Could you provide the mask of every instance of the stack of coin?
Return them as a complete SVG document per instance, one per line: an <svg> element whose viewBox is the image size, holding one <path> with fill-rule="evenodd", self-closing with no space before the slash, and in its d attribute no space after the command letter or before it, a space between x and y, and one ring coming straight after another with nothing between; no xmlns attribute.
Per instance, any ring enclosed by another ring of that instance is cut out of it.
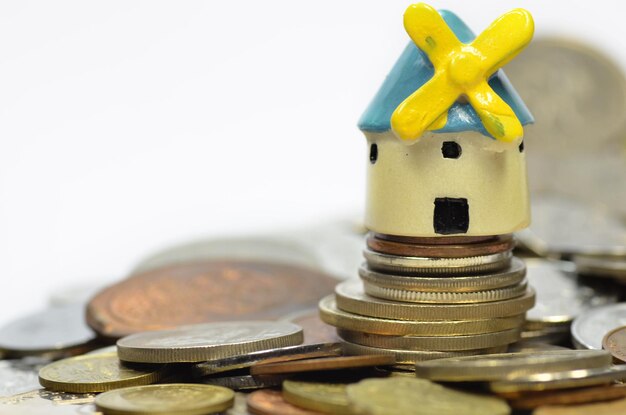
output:
<svg viewBox="0 0 626 415"><path fill-rule="evenodd" d="M338 334L345 342L345 353L350 354L392 354L399 364L409 364L430 359L504 351L509 344L518 340L525 320L525 312L533 306L535 298L533 290L527 286L524 262L512 255L514 241L510 235L487 237L408 238L370 233L364 253L367 262L359 270L360 280L350 280L339 284L335 290L335 295L324 298L320 303L321 316L325 322L338 328Z"/></svg>

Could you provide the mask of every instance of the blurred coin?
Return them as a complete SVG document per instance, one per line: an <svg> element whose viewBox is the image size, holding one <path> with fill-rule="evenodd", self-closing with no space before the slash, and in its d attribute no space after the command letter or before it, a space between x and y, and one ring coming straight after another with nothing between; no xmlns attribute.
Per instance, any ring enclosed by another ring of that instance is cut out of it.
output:
<svg viewBox="0 0 626 415"><path fill-rule="evenodd" d="M355 409L357 413L365 413L371 415L386 415L390 414L419 415L433 414L442 415L506 415L510 414L510 408L504 400L491 396L475 394L454 390L423 379L400 377L392 377L383 379L367 379L355 384L347 385L346 392L350 403Z"/></svg>
<svg viewBox="0 0 626 415"><path fill-rule="evenodd" d="M125 387L152 384L164 376L164 367L150 368L132 368L122 365L116 353L79 356L65 359L48 364L39 370L39 381L41 385L50 390L74 393L83 393L102 392Z"/></svg>
<svg viewBox="0 0 626 415"><path fill-rule="evenodd" d="M225 411L233 405L234 394L232 390L219 386L192 384L168 384L166 385L157 385L139 386L114 390L98 395L95 402L97 409L107 414L154 414L183 415L201 415Z"/></svg>
<svg viewBox="0 0 626 415"><path fill-rule="evenodd" d="M602 368L586 369L548 373L542 373L516 377L511 379L492 382L490 384L490 389L494 392L504 394L532 391L538 391L564 389L598 385L611 383L618 380L622 380L626 379L626 365L617 365L615 366Z"/></svg>
<svg viewBox="0 0 626 415"><path fill-rule="evenodd" d="M392 356L374 355L363 355L361 356L349 356L321 358L298 360L294 361L255 365L250 368L251 375L264 375L311 372L331 370L358 368L379 366L392 365L396 362Z"/></svg>
<svg viewBox="0 0 626 415"><path fill-rule="evenodd" d="M602 344L603 349L607 350L615 359L622 362L626 361L626 326L623 326L610 331L603 337Z"/></svg>
<svg viewBox="0 0 626 415"><path fill-rule="evenodd" d="M346 392L346 384L332 383L322 383L287 380L283 384L283 396L286 401L296 406L314 411L318 411L323 413L339 415L353 415Z"/></svg>
<svg viewBox="0 0 626 415"><path fill-rule="evenodd" d="M132 277L108 288L92 299L87 310L87 320L90 326L104 337L116 338L141 331L165 329L187 324L210 322L255 319L274 319L297 310L314 307L321 297L331 292L337 280L310 269L273 263L234 261L225 260L186 264L153 270Z"/></svg>
<svg viewBox="0 0 626 415"><path fill-rule="evenodd" d="M527 312L527 322L524 329L531 330L540 330L547 327L555 326L568 327L575 317L589 308L616 302L618 297L616 292L607 290L600 291L580 282L571 263L562 261L549 261L538 259L530 259L526 261L528 282L536 291L536 302L534 307Z"/></svg>
<svg viewBox="0 0 626 415"><path fill-rule="evenodd" d="M499 236L485 242L451 245L416 244L396 242L379 238L374 234L370 233L367 238L367 246L370 250L381 253L392 255L415 257L450 258L454 258L469 257L493 254L511 250L514 247L515 243L511 235Z"/></svg>
<svg viewBox="0 0 626 415"><path fill-rule="evenodd" d="M626 399L620 399L610 402L606 402L581 405L571 405L567 404L541 407L537 408L533 413L533 415L587 415L591 414L596 415L620 415L626 413Z"/></svg>
<svg viewBox="0 0 626 415"><path fill-rule="evenodd" d="M97 412L94 404L95 394L77 394L51 391L44 389L38 389L3 398L0 398L0 413L4 414L19 415L101 415L101 412Z"/></svg>
<svg viewBox="0 0 626 415"><path fill-rule="evenodd" d="M626 325L626 302L593 308L584 312L577 317L572 324L571 333L572 331L572 341L577 348L598 349L602 349L602 340L608 332L618 327Z"/></svg>
<svg viewBox="0 0 626 415"><path fill-rule="evenodd" d="M488 333L520 327L525 320L524 314L506 317L477 320L458 320L424 321L396 320L358 315L342 311L337 307L334 294L322 299L319 304L320 313L323 320L335 327L376 334L401 336L405 335L426 336L452 336Z"/></svg>
<svg viewBox="0 0 626 415"><path fill-rule="evenodd" d="M609 354L603 351L591 350L566 350L562 351L526 352L448 358L416 363L415 372L418 377L440 382L479 381L492 381L532 374L607 367L611 365L611 358Z"/></svg>
<svg viewBox="0 0 626 415"><path fill-rule="evenodd" d="M248 411L252 414L257 415L322 415L322 413L301 408L286 402L281 391L269 390L259 390L248 395L247 402Z"/></svg>
<svg viewBox="0 0 626 415"><path fill-rule="evenodd" d="M291 322L300 326L303 328L304 338L304 344L332 343L340 341L339 337L337 336L335 328L330 325L325 323L320 317L320 313L317 308L314 309L293 313L283 318L282 320Z"/></svg>
<svg viewBox="0 0 626 415"><path fill-rule="evenodd" d="M112 353L116 353L117 355L117 346L115 345L109 345L111 346L107 346L92 350L86 353L86 355L103 354Z"/></svg>
<svg viewBox="0 0 626 415"><path fill-rule="evenodd" d="M575 255L573 259L577 272L584 275L588 275L614 278L619 281L626 281L626 256L601 256Z"/></svg>
<svg viewBox="0 0 626 415"><path fill-rule="evenodd" d="M365 249L363 254L367 261L369 268L376 271L387 272L417 273L427 275L433 275L444 274L448 275L459 274L467 274L475 272L483 272L500 270L509 266L512 255L510 251L478 256L458 258L440 258L418 257L389 255Z"/></svg>
<svg viewBox="0 0 626 415"><path fill-rule="evenodd" d="M535 297L534 291L530 287L524 296L508 300L486 303L446 305L442 304L435 304L403 303L375 298L365 294L360 280L350 280L338 284L335 289L337 307L343 311L373 317L403 320L424 320L428 321L482 319L520 315L533 306Z"/></svg>
<svg viewBox="0 0 626 415"><path fill-rule="evenodd" d="M286 347L243 354L226 358L213 360L196 364L192 368L194 375L200 377L237 369L246 368L255 365L260 364L281 362L322 357L340 356L342 352L341 344L337 343L321 343Z"/></svg>
<svg viewBox="0 0 626 415"><path fill-rule="evenodd" d="M523 329L521 336L521 341L526 341L539 342L558 345L566 343L571 337L571 333L569 327L565 326L566 327L548 327L536 330L531 330Z"/></svg>
<svg viewBox="0 0 626 415"><path fill-rule="evenodd" d="M525 130L525 138L530 190L535 194L539 192L563 194L594 202L604 203L617 213L626 214L626 193L615 190L622 189L626 176L626 117L626 91L624 74L614 61L594 48L573 39L545 38L535 38L519 57L506 65L506 73L535 117L535 124Z"/></svg>
<svg viewBox="0 0 626 415"><path fill-rule="evenodd" d="M513 408L520 409L532 409L543 406L562 405L567 405L571 408L576 408L575 405L586 403L605 401L613 400L626 397L626 385L622 384L597 386L570 390L535 392L520 394L520 396L508 401Z"/></svg>
<svg viewBox="0 0 626 415"><path fill-rule="evenodd" d="M295 324L282 322L248 321L211 323L184 326L174 329L139 333L122 338L117 343L119 358L124 361L146 363L198 362L229 357L257 351L297 345L302 343L302 329Z"/></svg>
<svg viewBox="0 0 626 415"><path fill-rule="evenodd" d="M80 347L85 345L93 340L95 336L91 329L84 323L84 306L79 303L58 307L53 307L14 321L0 328L0 349L4 349L13 355L32 355L50 352L61 352L68 349Z"/></svg>
<svg viewBox="0 0 626 415"><path fill-rule="evenodd" d="M510 266L501 271L497 271L486 274L451 276L444 278L440 276L429 277L397 275L386 273L381 273L368 269L366 265L359 267L359 275L362 280L378 286L383 287L414 291L429 292L467 292L487 290L501 288L511 286L520 283L524 278L526 270L524 262L518 258L513 257Z"/></svg>
<svg viewBox="0 0 626 415"><path fill-rule="evenodd" d="M224 373L213 376L204 377L199 381L204 384L213 385L224 387L237 391L246 391L269 388L280 386L287 378L286 376L276 375L267 376L263 375L258 376L254 375L239 373L232 373Z"/></svg>
<svg viewBox="0 0 626 415"><path fill-rule="evenodd" d="M560 350L571 350L569 348L557 345L547 343L543 343L539 341L527 340L523 340L509 345L508 351L512 353L537 351L538 352Z"/></svg>

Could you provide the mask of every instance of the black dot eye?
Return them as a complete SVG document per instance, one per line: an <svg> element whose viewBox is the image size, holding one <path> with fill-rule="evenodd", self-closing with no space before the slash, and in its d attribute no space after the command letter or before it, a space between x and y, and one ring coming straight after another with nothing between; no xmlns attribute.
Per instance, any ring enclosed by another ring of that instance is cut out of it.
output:
<svg viewBox="0 0 626 415"><path fill-rule="evenodd" d="M519 147L519 151L520 153L524 152L524 142L523 139L521 143L520 142L518 149Z"/></svg>
<svg viewBox="0 0 626 415"><path fill-rule="evenodd" d="M370 149L369 159L372 164L375 164L377 160L378 156L378 149L377 144L371 144Z"/></svg>
<svg viewBox="0 0 626 415"><path fill-rule="evenodd" d="M460 157L462 152L461 146L457 143L453 141L447 141L443 142L441 150L444 158L456 159Z"/></svg>

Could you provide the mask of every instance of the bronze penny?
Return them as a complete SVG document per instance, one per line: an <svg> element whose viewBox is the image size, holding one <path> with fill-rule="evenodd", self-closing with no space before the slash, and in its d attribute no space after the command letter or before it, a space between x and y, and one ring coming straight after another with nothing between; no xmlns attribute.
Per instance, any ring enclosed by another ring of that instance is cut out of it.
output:
<svg viewBox="0 0 626 415"><path fill-rule="evenodd" d="M285 319L288 321L297 324L303 328L304 338L304 344L333 343L342 341L337 334L335 327L327 324L321 320L319 309L314 309L297 313Z"/></svg>
<svg viewBox="0 0 626 415"><path fill-rule="evenodd" d="M533 409L541 406L556 405L570 405L613 400L626 397L626 384L619 384L617 385L610 385L582 388L572 390L544 392L527 393L509 401L509 404L516 409Z"/></svg>
<svg viewBox="0 0 626 415"><path fill-rule="evenodd" d="M391 235L377 233L373 233L374 237L378 239L408 244L429 245L461 245L485 242L492 241L498 237L495 236L474 236L470 237L466 236L438 237L415 237Z"/></svg>
<svg viewBox="0 0 626 415"><path fill-rule="evenodd" d="M602 345L603 349L607 350L617 361L622 362L626 362L626 326L622 326L615 329L607 333L604 337L602 341Z"/></svg>
<svg viewBox="0 0 626 415"><path fill-rule="evenodd" d="M391 255L420 257L449 258L478 256L499 253L513 249L515 245L514 239L509 235L495 238L486 242L473 243L469 244L454 244L450 245L432 244L418 244L404 243L380 239L370 233L367 239L367 244L368 248L374 251Z"/></svg>
<svg viewBox="0 0 626 415"><path fill-rule="evenodd" d="M363 355L361 356L350 356L323 358L309 359L285 362L255 365L250 368L250 374L255 375L298 373L345 369L392 365L396 363L394 356L374 355Z"/></svg>
<svg viewBox="0 0 626 415"><path fill-rule="evenodd" d="M87 323L102 336L115 339L138 332L173 328L178 326L198 323L270 319L276 319L295 311L314 307L322 297L332 292L338 280L320 272L296 266L258 261L217 260L175 265L147 271L133 276L103 290L89 302L87 310Z"/></svg>
<svg viewBox="0 0 626 415"><path fill-rule="evenodd" d="M300 408L285 401L281 391L269 390L266 389L253 392L247 397L247 408L250 413L256 415L323 415L322 413Z"/></svg>

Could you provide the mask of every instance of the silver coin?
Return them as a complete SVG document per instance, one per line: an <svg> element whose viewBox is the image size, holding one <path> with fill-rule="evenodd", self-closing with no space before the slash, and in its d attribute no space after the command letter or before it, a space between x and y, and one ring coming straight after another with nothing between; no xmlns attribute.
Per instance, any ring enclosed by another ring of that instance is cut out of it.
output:
<svg viewBox="0 0 626 415"><path fill-rule="evenodd" d="M558 326L568 327L575 317L589 308L616 302L618 298L617 293L609 291L600 291L580 283L575 272L575 268L570 262L556 261L550 261L538 259L530 259L526 261L528 283L536 290L536 302L534 307L527 312L527 322L525 326L526 330L540 330L545 327Z"/></svg>
<svg viewBox="0 0 626 415"><path fill-rule="evenodd" d="M196 364L192 368L192 373L196 376L201 377L227 371L245 368L258 364L301 359L306 358L337 356L342 354L341 343L325 343L323 344L313 344L294 346L261 351L220 359L213 360Z"/></svg>
<svg viewBox="0 0 626 415"><path fill-rule="evenodd" d="M624 74L616 63L590 47L572 40L541 38L536 38L518 57L506 66L507 75L535 116L535 124L525 129L525 146L531 192L557 193L588 201L604 203L613 211L626 215L626 192L622 191L626 180L626 87Z"/></svg>
<svg viewBox="0 0 626 415"><path fill-rule="evenodd" d="M605 335L610 331L618 327L626 325L626 303L618 303L590 309L584 312L577 317L572 324L571 330L573 343L577 348L584 349L602 349L602 341Z"/></svg>
<svg viewBox="0 0 626 415"><path fill-rule="evenodd" d="M533 220L529 228L516 234L519 241L526 247L541 256L559 257L565 255L582 254L593 255L626 254L626 225L618 218L602 207L585 204L561 196L551 195L533 197L531 204L531 209L533 213Z"/></svg>
<svg viewBox="0 0 626 415"><path fill-rule="evenodd" d="M289 378L288 376L274 375L258 375L241 374L237 375L214 377L205 377L198 381L201 383L218 386L222 386L237 391L252 390L268 388L280 386L284 380Z"/></svg>
<svg viewBox="0 0 626 415"><path fill-rule="evenodd" d="M23 355L59 351L84 345L95 338L94 334L84 321L84 306L80 304L72 304L60 307L53 307L14 321L0 328L0 348L12 352Z"/></svg>
<svg viewBox="0 0 626 415"><path fill-rule="evenodd" d="M285 322L251 321L210 323L183 326L175 329L137 333L123 338L117 341L118 356L120 360L133 362L152 363L198 362L229 357L264 350L301 344L303 340L302 328L294 324Z"/></svg>
<svg viewBox="0 0 626 415"><path fill-rule="evenodd" d="M4 398L0 398L0 413L4 414L19 415L97 415L102 413L97 412L94 403L96 394L76 394L50 391L43 389L38 389Z"/></svg>

